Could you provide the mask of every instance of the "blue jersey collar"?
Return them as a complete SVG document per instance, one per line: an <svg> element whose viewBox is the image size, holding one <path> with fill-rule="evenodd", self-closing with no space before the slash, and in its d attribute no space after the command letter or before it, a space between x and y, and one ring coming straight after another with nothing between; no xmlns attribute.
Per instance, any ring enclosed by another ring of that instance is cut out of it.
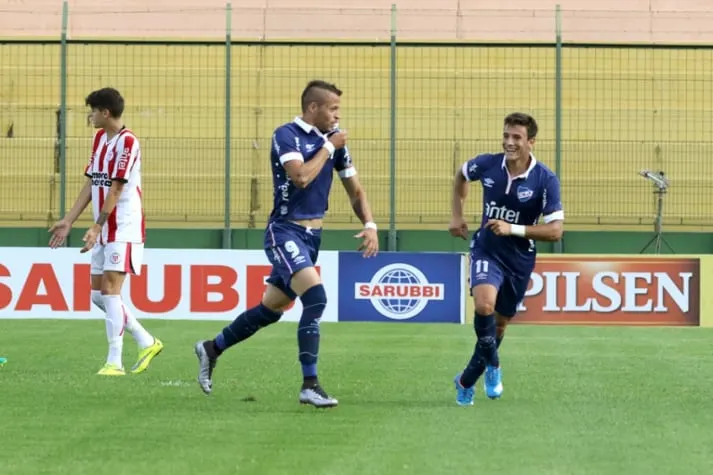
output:
<svg viewBox="0 0 713 475"><path fill-rule="evenodd" d="M537 162L535 157L531 152L530 157L530 163L528 169L522 174L515 177L510 177L512 180L520 178L528 179L530 173L535 167ZM506 158L504 154L501 166L501 168L506 169L509 177L509 172L506 167Z"/></svg>

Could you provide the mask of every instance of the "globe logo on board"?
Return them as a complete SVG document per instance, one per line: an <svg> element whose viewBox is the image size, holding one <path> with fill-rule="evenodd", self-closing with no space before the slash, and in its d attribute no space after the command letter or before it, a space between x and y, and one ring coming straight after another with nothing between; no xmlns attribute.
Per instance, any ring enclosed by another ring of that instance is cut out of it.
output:
<svg viewBox="0 0 713 475"><path fill-rule="evenodd" d="M369 300L376 310L384 317L395 320L407 320L415 317L423 311L431 300L444 300L444 285L440 283L430 283L424 274L416 267L402 263L393 263L385 266L376 271L369 282L355 282L355 300Z"/></svg>

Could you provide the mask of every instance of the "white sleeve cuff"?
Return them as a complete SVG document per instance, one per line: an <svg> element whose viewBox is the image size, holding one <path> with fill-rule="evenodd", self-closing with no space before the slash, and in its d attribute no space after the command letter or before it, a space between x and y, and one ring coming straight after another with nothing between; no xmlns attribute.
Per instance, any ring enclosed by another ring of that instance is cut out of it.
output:
<svg viewBox="0 0 713 475"><path fill-rule="evenodd" d="M304 158L301 153L297 152L290 152L283 155L279 158L281 164L283 165L288 162L294 160L299 160L304 162Z"/></svg>
<svg viewBox="0 0 713 475"><path fill-rule="evenodd" d="M465 180L469 182L470 181L471 181L468 175L468 162L465 162L462 167L462 174Z"/></svg>
<svg viewBox="0 0 713 475"><path fill-rule="evenodd" d="M357 173L356 168L352 166L347 168L346 168L338 172L339 177L343 179L346 179L355 176Z"/></svg>
<svg viewBox="0 0 713 475"><path fill-rule="evenodd" d="M563 210L559 210L552 213L543 217L544 224L548 224L554 221L559 221L557 220L563 221L564 219L564 212Z"/></svg>

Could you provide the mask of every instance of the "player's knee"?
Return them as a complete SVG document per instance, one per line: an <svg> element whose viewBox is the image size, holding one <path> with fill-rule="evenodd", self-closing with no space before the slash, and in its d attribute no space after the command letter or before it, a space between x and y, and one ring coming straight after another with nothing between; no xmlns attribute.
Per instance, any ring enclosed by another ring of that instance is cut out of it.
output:
<svg viewBox="0 0 713 475"><path fill-rule="evenodd" d="M101 291L97 290L92 290L91 293L91 299L93 304L102 310L105 310L103 295L102 295Z"/></svg>
<svg viewBox="0 0 713 475"><path fill-rule="evenodd" d="M321 283L309 288L300 298L303 306L303 318L319 319L321 316L327 303L327 295L324 287Z"/></svg>
<svg viewBox="0 0 713 475"><path fill-rule="evenodd" d="M494 305L493 303L489 302L480 302L476 303L476 312L478 315L487 316L491 315L495 312Z"/></svg>

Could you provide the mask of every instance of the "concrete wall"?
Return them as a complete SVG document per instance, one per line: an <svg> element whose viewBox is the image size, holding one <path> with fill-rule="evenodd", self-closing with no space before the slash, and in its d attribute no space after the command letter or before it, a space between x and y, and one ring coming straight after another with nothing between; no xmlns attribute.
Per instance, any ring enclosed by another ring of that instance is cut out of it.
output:
<svg viewBox="0 0 713 475"><path fill-rule="evenodd" d="M397 3L399 39L553 41L555 28L554 10L557 3L561 4L564 38L568 41L591 42L654 42L713 43L713 14L710 10L711 0L465 0L363 0L359 2L319 0L232 0L234 38L268 39L287 38L341 38L383 40L389 37L391 3ZM225 31L224 0L153 0L148 8L144 0L69 0L71 37L121 37L222 38ZM0 0L0 37L35 36L59 36L61 21L61 2L57 0Z"/></svg>

